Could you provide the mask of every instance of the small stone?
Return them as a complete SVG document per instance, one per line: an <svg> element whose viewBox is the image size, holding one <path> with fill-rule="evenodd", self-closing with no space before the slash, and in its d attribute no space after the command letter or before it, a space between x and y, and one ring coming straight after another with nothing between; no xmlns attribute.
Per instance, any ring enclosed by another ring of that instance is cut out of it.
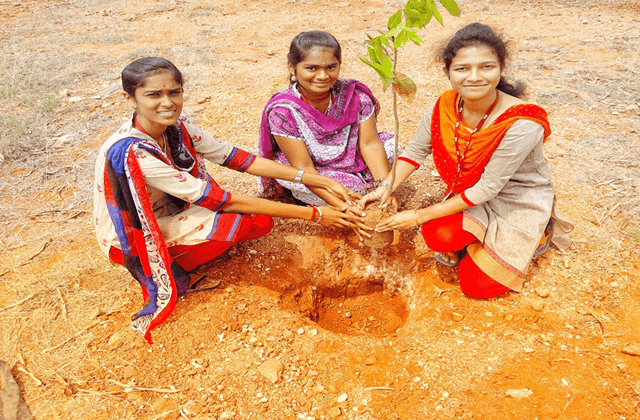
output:
<svg viewBox="0 0 640 420"><path fill-rule="evenodd" d="M345 392L338 397L337 402L340 403L347 401L348 397L348 396Z"/></svg>
<svg viewBox="0 0 640 420"><path fill-rule="evenodd" d="M227 419L233 418L235 415L235 413L233 412L226 412L226 411L222 413L219 418L222 420Z"/></svg>
<svg viewBox="0 0 640 420"><path fill-rule="evenodd" d="M280 375L284 368L283 364L277 359L270 358L258 367L258 372L269 381L274 384L280 380Z"/></svg>
<svg viewBox="0 0 640 420"><path fill-rule="evenodd" d="M549 296L549 292L548 289L540 285L538 286L536 286L534 290L540 297L545 298Z"/></svg>
<svg viewBox="0 0 640 420"><path fill-rule="evenodd" d="M542 300L537 300L531 303L531 307L534 311L538 312L542 311L545 305L545 302Z"/></svg>
<svg viewBox="0 0 640 420"><path fill-rule="evenodd" d="M282 337L286 339L290 338L293 334L290 330L286 329L285 329L282 334Z"/></svg>
<svg viewBox="0 0 640 420"><path fill-rule="evenodd" d="M345 312L344 316L347 318L351 318L351 316L352 316L350 312Z"/></svg>
<svg viewBox="0 0 640 420"><path fill-rule="evenodd" d="M125 333L123 330L118 330L109 338L108 345L109 350L114 350L121 346L123 344L124 344L126 340Z"/></svg>
<svg viewBox="0 0 640 420"><path fill-rule="evenodd" d="M376 320L377 319L373 316L369 316L368 319L371 323L372 322Z"/></svg>
<svg viewBox="0 0 640 420"><path fill-rule="evenodd" d="M317 329L314 329L310 330L311 337L312 336L317 336L318 332Z"/></svg>
<svg viewBox="0 0 640 420"><path fill-rule="evenodd" d="M319 384L317 385L312 389L317 393L320 393L324 391L325 387Z"/></svg>
<svg viewBox="0 0 640 420"><path fill-rule="evenodd" d="M506 391L506 395L512 398L519 399L528 398L534 393L530 390L525 388L526 389L510 389Z"/></svg>
<svg viewBox="0 0 640 420"><path fill-rule="evenodd" d="M565 257L563 264L566 269L569 269L571 266L571 260L567 257L566 259Z"/></svg>
<svg viewBox="0 0 640 420"><path fill-rule="evenodd" d="M511 314L509 314L505 316L505 320L508 321L512 321L513 319L513 315Z"/></svg>
<svg viewBox="0 0 640 420"><path fill-rule="evenodd" d="M485 311L485 316L488 317L493 317L493 313L489 311L487 311L486 313Z"/></svg>
<svg viewBox="0 0 640 420"><path fill-rule="evenodd" d="M622 353L633 356L640 356L640 344L636 343L633 343L624 347L622 350Z"/></svg>
<svg viewBox="0 0 640 420"><path fill-rule="evenodd" d="M327 415L331 418L336 418L342 415L340 407L336 406L334 407L333 407L327 411Z"/></svg>
<svg viewBox="0 0 640 420"><path fill-rule="evenodd" d="M83 100L83 97L78 96L75 96L73 97L68 98L68 99L69 102L74 103L79 102Z"/></svg>
<svg viewBox="0 0 640 420"><path fill-rule="evenodd" d="M299 335L303 335L305 331L304 328L303 329L302 327L298 329L297 332Z"/></svg>
<svg viewBox="0 0 640 420"><path fill-rule="evenodd" d="M456 313L455 312L451 314L452 320L457 322L461 321L464 317L462 314Z"/></svg>
<svg viewBox="0 0 640 420"><path fill-rule="evenodd" d="M371 356L368 356L365 360L365 365L369 366L375 364L376 360L375 357Z"/></svg>
<svg viewBox="0 0 640 420"><path fill-rule="evenodd" d="M421 381L421 377L414 377L413 380L414 383L417 383Z"/></svg>

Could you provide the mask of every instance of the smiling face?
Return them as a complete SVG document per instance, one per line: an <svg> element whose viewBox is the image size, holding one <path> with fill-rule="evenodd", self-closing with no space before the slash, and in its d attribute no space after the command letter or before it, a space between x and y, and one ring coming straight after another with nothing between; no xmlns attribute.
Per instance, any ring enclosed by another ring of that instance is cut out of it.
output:
<svg viewBox="0 0 640 420"><path fill-rule="evenodd" d="M491 97L500 80L502 70L500 64L499 60L493 49L485 45L476 45L459 49L452 61L447 73L452 87L459 93L465 102L477 101Z"/></svg>
<svg viewBox="0 0 640 420"><path fill-rule="evenodd" d="M314 46L309 49L305 58L294 67L289 66L290 73L296 76L301 93L308 99L317 99L322 98L328 95L330 89L335 83L339 76L340 68L340 63L338 59L331 48L320 46Z"/></svg>
<svg viewBox="0 0 640 420"><path fill-rule="evenodd" d="M137 120L142 126L148 134L155 138L160 136L167 126L176 123L181 113L183 106L183 89L181 84L175 80L174 76L168 71L161 71L146 78L145 83L141 86L136 88L134 97L129 96L128 99L136 111Z"/></svg>

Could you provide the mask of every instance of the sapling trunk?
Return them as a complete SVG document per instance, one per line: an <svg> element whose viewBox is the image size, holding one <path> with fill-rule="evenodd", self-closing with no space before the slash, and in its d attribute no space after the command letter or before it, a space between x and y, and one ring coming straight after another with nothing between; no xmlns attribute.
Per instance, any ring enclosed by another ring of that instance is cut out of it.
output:
<svg viewBox="0 0 640 420"><path fill-rule="evenodd" d="M395 89L392 90L393 100L393 111L395 120L394 135L394 157L392 166L391 171L391 178L387 192L383 195L382 200L383 202L387 200L390 196L395 182L397 161L397 156L399 141L399 120L397 106L397 94ZM397 56L398 50L394 48L393 63L393 70L395 75L395 73L397 62Z"/></svg>

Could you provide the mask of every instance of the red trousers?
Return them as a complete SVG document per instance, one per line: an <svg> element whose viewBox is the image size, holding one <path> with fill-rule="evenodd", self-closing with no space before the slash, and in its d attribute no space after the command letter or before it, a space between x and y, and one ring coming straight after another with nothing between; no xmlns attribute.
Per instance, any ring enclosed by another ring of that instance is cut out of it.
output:
<svg viewBox="0 0 640 420"><path fill-rule="evenodd" d="M273 220L270 216L260 215L251 215L251 218L242 218L235 241L209 241L194 245L178 245L168 248L169 253L173 256L175 262L177 263L187 272L191 271L197 267L212 260L237 243L261 237L268 233L273 227ZM115 263L123 265L123 259L121 250L111 246L109 254L110 259Z"/></svg>
<svg viewBox="0 0 640 420"><path fill-rule="evenodd" d="M422 226L422 232L426 245L431 249L437 252L454 252L462 249L473 242L477 241L476 237L462 228L463 217L462 213L458 213L429 221ZM510 290L487 275L478 267L467 253L459 262L458 267L460 286L463 293L471 297L481 299L491 298L505 293Z"/></svg>

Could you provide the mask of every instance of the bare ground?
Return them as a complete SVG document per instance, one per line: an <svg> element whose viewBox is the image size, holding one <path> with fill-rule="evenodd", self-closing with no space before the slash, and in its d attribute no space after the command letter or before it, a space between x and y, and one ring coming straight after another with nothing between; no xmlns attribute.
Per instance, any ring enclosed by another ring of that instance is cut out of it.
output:
<svg viewBox="0 0 640 420"><path fill-rule="evenodd" d="M0 102L4 161L1 165L0 358L9 364L36 419L406 419L640 419L640 358L632 353L640 341L639 259L638 150L640 143L640 8L635 1L462 1L462 18L445 17L445 28L433 21L424 32L425 46L408 46L401 54L401 66L420 86L413 104L400 104L402 143L409 141L423 114L448 83L432 59L434 45L468 22L481 21L503 30L512 40L511 74L528 82L531 97L549 111L553 132L545 150L554 175L559 209L575 221L574 244L566 254L554 249L535 260L523 292L482 302L462 296L452 272L438 268L416 229L400 233L398 245L378 251L353 246L344 233L296 221L279 220L270 236L236 247L205 268L211 289L180 297L174 315L153 333L154 345L148 345L129 328L128 316L141 306L140 289L124 270L111 266L99 252L92 232L91 187L95 150L130 113L119 90L119 71L134 58L160 54L176 63L187 77L187 116L220 138L255 152L261 110L270 94L286 86L285 56L290 39L301 30L319 28L332 32L343 44L343 77L356 77L371 86L382 104L379 128L392 129L390 93L383 93L376 76L359 61L366 33L382 27L400 3L379 1L157 1L135 2L91 0L80 2L2 2L0 68L2 79ZM428 204L440 197L443 186L431 176L432 165L426 164L399 193L403 209ZM232 192L256 193L253 177L210 167L217 180Z"/></svg>

